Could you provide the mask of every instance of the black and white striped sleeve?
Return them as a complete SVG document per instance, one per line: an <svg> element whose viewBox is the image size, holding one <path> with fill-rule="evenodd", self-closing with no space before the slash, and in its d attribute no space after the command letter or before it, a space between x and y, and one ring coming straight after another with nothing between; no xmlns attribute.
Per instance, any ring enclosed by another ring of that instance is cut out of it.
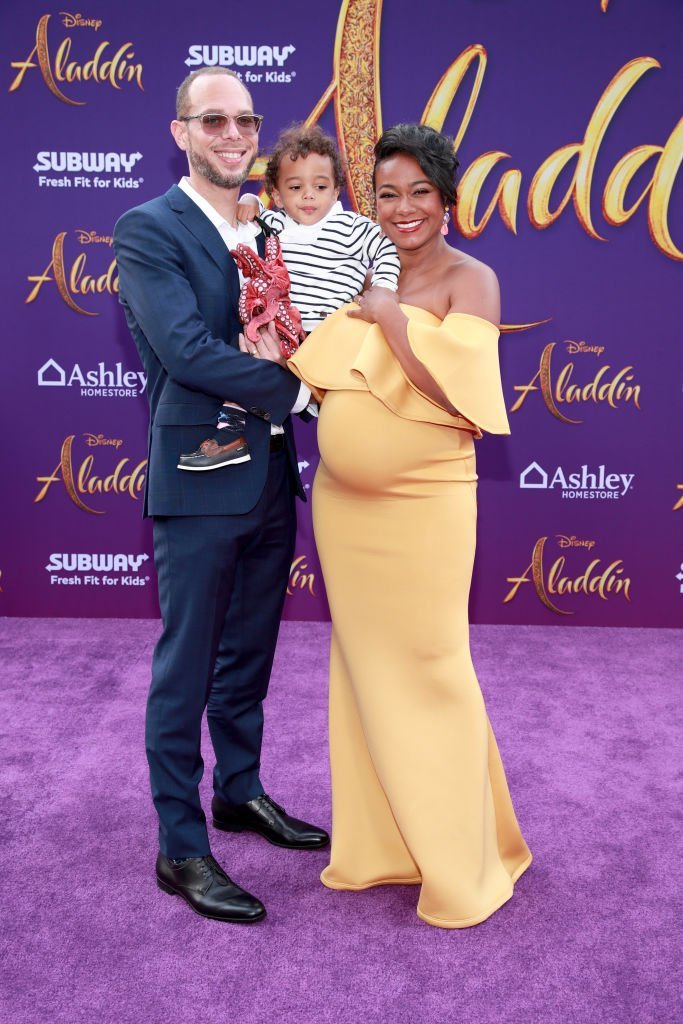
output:
<svg viewBox="0 0 683 1024"><path fill-rule="evenodd" d="M393 291L397 291L400 268L400 260L395 246L382 232L379 226L371 220L367 220L366 234L364 242L364 247L367 254L368 262L372 264L373 270L372 284L388 288Z"/></svg>

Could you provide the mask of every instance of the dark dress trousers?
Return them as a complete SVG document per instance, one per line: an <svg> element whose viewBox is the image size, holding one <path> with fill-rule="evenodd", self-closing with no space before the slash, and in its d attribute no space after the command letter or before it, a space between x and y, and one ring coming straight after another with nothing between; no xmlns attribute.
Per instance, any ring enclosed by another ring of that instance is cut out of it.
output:
<svg viewBox="0 0 683 1024"><path fill-rule="evenodd" d="M263 717L261 704L266 694L295 538L294 494L302 496L289 413L299 394L299 380L276 364L252 359L238 350L238 273L222 237L197 205L175 185L165 195L124 213L114 230L122 306L148 378L150 417L145 514L154 517L154 547L163 629L154 653L145 729L153 799L160 819L160 849L168 857L202 856L209 853L208 833L197 789L204 769L200 748L201 721L205 707L216 760L213 789L227 804L240 805L263 792L259 772ZM247 435L252 460L204 473L177 470L178 454L193 451L211 433L224 398L247 409ZM284 426L285 450L271 452L271 423Z"/></svg>

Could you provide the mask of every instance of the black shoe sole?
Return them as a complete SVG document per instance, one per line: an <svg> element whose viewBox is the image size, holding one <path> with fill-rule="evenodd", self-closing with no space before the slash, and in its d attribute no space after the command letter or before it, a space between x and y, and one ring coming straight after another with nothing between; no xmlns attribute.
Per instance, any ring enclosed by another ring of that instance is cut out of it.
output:
<svg viewBox="0 0 683 1024"><path fill-rule="evenodd" d="M255 924L264 919L266 915L265 908L263 913L256 917L248 918L231 918L202 912L193 905L181 891L175 889L164 882L157 875L156 880L158 888L165 893L172 896L178 896L183 899L193 912L202 917L227 923L244 924Z"/></svg>
<svg viewBox="0 0 683 1024"><path fill-rule="evenodd" d="M329 839L322 843L309 844L295 843L289 843L275 838L263 831L252 827L220 821L214 818L211 823L217 830L234 833L249 832L260 836L270 843L281 848L305 850L319 850L324 849L329 846Z"/></svg>

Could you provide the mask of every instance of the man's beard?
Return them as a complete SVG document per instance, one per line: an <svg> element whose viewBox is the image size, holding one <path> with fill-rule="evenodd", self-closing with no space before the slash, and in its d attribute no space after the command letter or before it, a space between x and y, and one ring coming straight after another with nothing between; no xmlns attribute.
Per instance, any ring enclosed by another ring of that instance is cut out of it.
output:
<svg viewBox="0 0 683 1024"><path fill-rule="evenodd" d="M235 189L242 185L247 178L256 158L255 155L246 169L235 174L230 172L222 173L216 169L206 160L195 152L192 147L188 146L188 159L191 166L194 170L212 184L225 189Z"/></svg>

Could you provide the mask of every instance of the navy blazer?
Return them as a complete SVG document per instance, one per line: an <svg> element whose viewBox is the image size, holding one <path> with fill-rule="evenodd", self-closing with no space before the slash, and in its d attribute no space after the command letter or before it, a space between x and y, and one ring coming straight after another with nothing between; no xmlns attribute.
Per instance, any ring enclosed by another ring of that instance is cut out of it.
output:
<svg viewBox="0 0 683 1024"><path fill-rule="evenodd" d="M120 300L146 373L150 416L148 465L143 514L155 516L240 514L252 509L262 492L267 474L271 423L284 426L288 454L300 497L305 497L299 481L291 422L288 415L298 396L300 383L289 371L272 362L256 360L239 351L238 335L242 328L238 316L239 275L233 260L218 231L190 197L175 185L167 193L125 213L114 227L114 243L119 275ZM247 409L247 436L252 460L209 472L187 472L176 469L179 453L196 450L203 439L211 435L223 400L232 400Z"/></svg>

